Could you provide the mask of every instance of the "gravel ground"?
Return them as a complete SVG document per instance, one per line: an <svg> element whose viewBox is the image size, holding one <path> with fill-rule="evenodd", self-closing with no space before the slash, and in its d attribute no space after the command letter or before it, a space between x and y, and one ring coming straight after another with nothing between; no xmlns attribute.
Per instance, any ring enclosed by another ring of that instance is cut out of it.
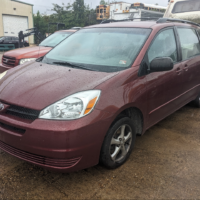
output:
<svg viewBox="0 0 200 200"><path fill-rule="evenodd" d="M69 174L52 173L41 168L22 161L1 151L0 154L0 199L92 199L145 199L149 198L154 199L170 199L174 198L179 199L198 199L200 196L200 168L200 109L187 105L146 132L144 136L140 137L138 136L136 142L136 146L131 155L129 160L121 167L115 170L108 170L99 165L85 170Z"/></svg>

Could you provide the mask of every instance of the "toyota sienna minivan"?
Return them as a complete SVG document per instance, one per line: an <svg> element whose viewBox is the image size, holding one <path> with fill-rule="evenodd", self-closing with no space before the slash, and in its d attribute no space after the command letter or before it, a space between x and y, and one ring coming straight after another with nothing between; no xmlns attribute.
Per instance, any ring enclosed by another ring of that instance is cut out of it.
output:
<svg viewBox="0 0 200 200"><path fill-rule="evenodd" d="M112 169L119 167L126 161L132 152L137 135L142 135L152 126L191 101L200 108L200 60L199 25L167 19L160 19L156 21L136 22L121 22L96 25L85 28L75 33L61 43L43 57L31 62L23 64L5 72L0 75L0 149L21 159L48 169L63 172L71 172L90 167L101 163L105 166Z"/></svg>

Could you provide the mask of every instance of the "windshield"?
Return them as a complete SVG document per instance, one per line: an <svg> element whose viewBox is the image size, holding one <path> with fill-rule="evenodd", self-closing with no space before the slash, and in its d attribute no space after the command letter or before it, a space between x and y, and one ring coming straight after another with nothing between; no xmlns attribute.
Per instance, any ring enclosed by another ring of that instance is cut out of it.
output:
<svg viewBox="0 0 200 200"><path fill-rule="evenodd" d="M67 37L73 33L74 32L66 32L62 31L64 32L57 32L53 34L48 37L43 41L39 44L39 46L43 46L54 47L58 44L63 40L67 38Z"/></svg>
<svg viewBox="0 0 200 200"><path fill-rule="evenodd" d="M3 38L5 37L0 37L0 42Z"/></svg>
<svg viewBox="0 0 200 200"><path fill-rule="evenodd" d="M200 11L200 1L198 0L191 0L187 1L183 1L177 2L174 6L172 13L178 13L187 12Z"/></svg>
<svg viewBox="0 0 200 200"><path fill-rule="evenodd" d="M56 62L65 62L77 64L84 66L88 66L88 68L99 71L111 72L118 71L125 69L131 66L131 65L136 58L148 37L152 29L132 28L94 28L92 29L83 29L77 32L70 37L66 40L61 43L45 56L42 62L52 64Z"/></svg>

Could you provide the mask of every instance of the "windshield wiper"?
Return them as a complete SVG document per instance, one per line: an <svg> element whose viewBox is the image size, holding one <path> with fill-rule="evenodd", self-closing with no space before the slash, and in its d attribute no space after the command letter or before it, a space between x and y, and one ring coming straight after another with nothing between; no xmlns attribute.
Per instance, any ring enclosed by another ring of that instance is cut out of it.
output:
<svg viewBox="0 0 200 200"><path fill-rule="evenodd" d="M87 68L81 65L75 64L68 62L53 62L53 64L64 65L70 66L70 67L74 68L78 68L92 71L98 71L96 70L92 70L94 69Z"/></svg>
<svg viewBox="0 0 200 200"><path fill-rule="evenodd" d="M53 46L50 46L46 45L42 47L49 47L53 48Z"/></svg>

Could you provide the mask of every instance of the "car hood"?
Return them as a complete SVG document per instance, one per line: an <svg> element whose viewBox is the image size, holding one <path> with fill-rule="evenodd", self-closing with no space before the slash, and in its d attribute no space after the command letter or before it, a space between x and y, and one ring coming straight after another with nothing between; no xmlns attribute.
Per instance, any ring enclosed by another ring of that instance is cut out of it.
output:
<svg viewBox="0 0 200 200"><path fill-rule="evenodd" d="M34 47L29 47L21 48L9 51L3 54L6 56L13 57L15 57L16 59L29 58L36 58L40 57L44 55L52 49L51 47L47 47L38 46Z"/></svg>
<svg viewBox="0 0 200 200"><path fill-rule="evenodd" d="M32 62L12 69L7 72L7 73L0 82L0 100L5 103L17 105L38 110L41 110L55 102L64 98L72 94L82 91L94 89L97 86L103 82L118 74L118 72L112 73L99 72L77 69L66 67L53 65L43 64L36 62Z"/></svg>

